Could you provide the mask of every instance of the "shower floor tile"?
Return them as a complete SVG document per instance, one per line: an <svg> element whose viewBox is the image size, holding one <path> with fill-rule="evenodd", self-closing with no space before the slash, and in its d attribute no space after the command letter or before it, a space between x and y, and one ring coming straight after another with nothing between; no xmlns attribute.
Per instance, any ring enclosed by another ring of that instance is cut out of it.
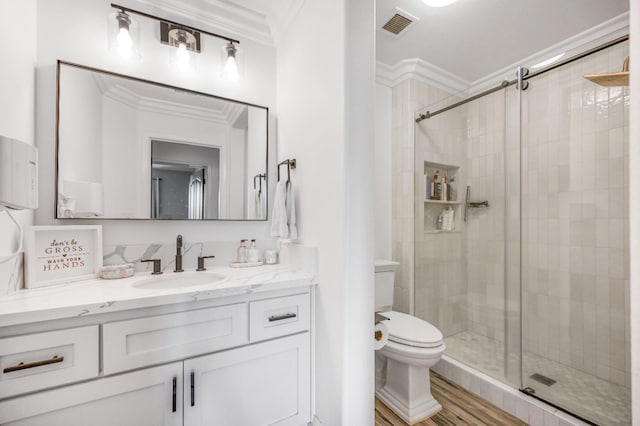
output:
<svg viewBox="0 0 640 426"><path fill-rule="evenodd" d="M534 354L527 352L523 353L524 387L534 387L537 396L597 423L601 425L631 425L631 400L630 389L612 383ZM504 382L504 356L503 343L472 332L465 331L446 338L446 354ZM540 374L556 381L551 386L547 386L529 377L535 374Z"/></svg>

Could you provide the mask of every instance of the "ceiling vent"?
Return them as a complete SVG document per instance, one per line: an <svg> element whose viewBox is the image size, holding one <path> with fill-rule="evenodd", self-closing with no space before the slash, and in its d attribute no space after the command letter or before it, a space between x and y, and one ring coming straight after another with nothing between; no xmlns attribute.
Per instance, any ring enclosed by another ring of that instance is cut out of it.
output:
<svg viewBox="0 0 640 426"><path fill-rule="evenodd" d="M395 36L399 36L403 33L410 27L416 23L420 19L398 8L396 8L392 12L392 14L388 21L383 25L382 29Z"/></svg>

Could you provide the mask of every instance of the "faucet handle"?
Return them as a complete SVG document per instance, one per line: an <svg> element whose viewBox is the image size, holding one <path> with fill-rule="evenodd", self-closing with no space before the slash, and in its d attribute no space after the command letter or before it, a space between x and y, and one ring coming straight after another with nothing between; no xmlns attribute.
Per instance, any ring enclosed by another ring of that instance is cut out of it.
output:
<svg viewBox="0 0 640 426"><path fill-rule="evenodd" d="M198 256L197 260L198 266L196 270L197 271L205 271L206 269L204 266L204 260L210 258L215 258L215 256Z"/></svg>
<svg viewBox="0 0 640 426"><path fill-rule="evenodd" d="M142 259L144 260L140 260L140 262L153 262L153 270L152 275L158 275L164 273L162 272L161 263L161 259Z"/></svg>

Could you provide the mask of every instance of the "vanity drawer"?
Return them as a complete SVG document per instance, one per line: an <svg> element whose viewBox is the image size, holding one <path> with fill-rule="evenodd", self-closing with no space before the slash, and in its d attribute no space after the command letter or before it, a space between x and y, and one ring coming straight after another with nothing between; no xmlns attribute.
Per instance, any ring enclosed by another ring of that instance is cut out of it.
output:
<svg viewBox="0 0 640 426"><path fill-rule="evenodd" d="M95 377L99 375L99 329L97 325L67 329L0 339L0 399L37 390Z"/></svg>
<svg viewBox="0 0 640 426"><path fill-rule="evenodd" d="M108 323L103 325L103 373L108 374L195 356L245 344L248 340L247 334L247 303L229 305L172 314Z"/></svg>
<svg viewBox="0 0 640 426"><path fill-rule="evenodd" d="M259 341L309 330L310 326L310 293L250 302L250 341L253 342Z"/></svg>

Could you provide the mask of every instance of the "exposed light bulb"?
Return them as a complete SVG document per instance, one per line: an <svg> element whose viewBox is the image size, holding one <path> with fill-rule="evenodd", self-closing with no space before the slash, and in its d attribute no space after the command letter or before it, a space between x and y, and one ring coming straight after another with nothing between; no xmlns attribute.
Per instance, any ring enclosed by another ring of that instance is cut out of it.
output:
<svg viewBox="0 0 640 426"><path fill-rule="evenodd" d="M189 53L186 47L186 43L180 43L178 46L177 52L176 53L177 63L180 68L184 68L189 64L190 58Z"/></svg>
<svg viewBox="0 0 640 426"><path fill-rule="evenodd" d="M225 67L226 69L227 78L231 81L233 82L237 82L239 78L237 64L235 58L236 57L230 56L232 57L228 57L227 62Z"/></svg>
<svg viewBox="0 0 640 426"><path fill-rule="evenodd" d="M126 59L130 58L132 56L132 52L133 42L129 32L128 28L121 27L116 38L118 45L118 51L121 56Z"/></svg>
<svg viewBox="0 0 640 426"><path fill-rule="evenodd" d="M427 6L434 7L442 7L447 6L457 1L458 0L422 0Z"/></svg>
<svg viewBox="0 0 640 426"><path fill-rule="evenodd" d="M227 55L227 61L225 66L225 70L227 78L232 82L237 82L239 78L238 69L236 59L236 54L237 50L233 43L228 43L226 47Z"/></svg>
<svg viewBox="0 0 640 426"><path fill-rule="evenodd" d="M131 19L124 11L117 14L116 18L118 25L118 33L116 37L117 47L119 53L123 58L127 59L131 57L133 52L133 41L130 33L130 29Z"/></svg>

